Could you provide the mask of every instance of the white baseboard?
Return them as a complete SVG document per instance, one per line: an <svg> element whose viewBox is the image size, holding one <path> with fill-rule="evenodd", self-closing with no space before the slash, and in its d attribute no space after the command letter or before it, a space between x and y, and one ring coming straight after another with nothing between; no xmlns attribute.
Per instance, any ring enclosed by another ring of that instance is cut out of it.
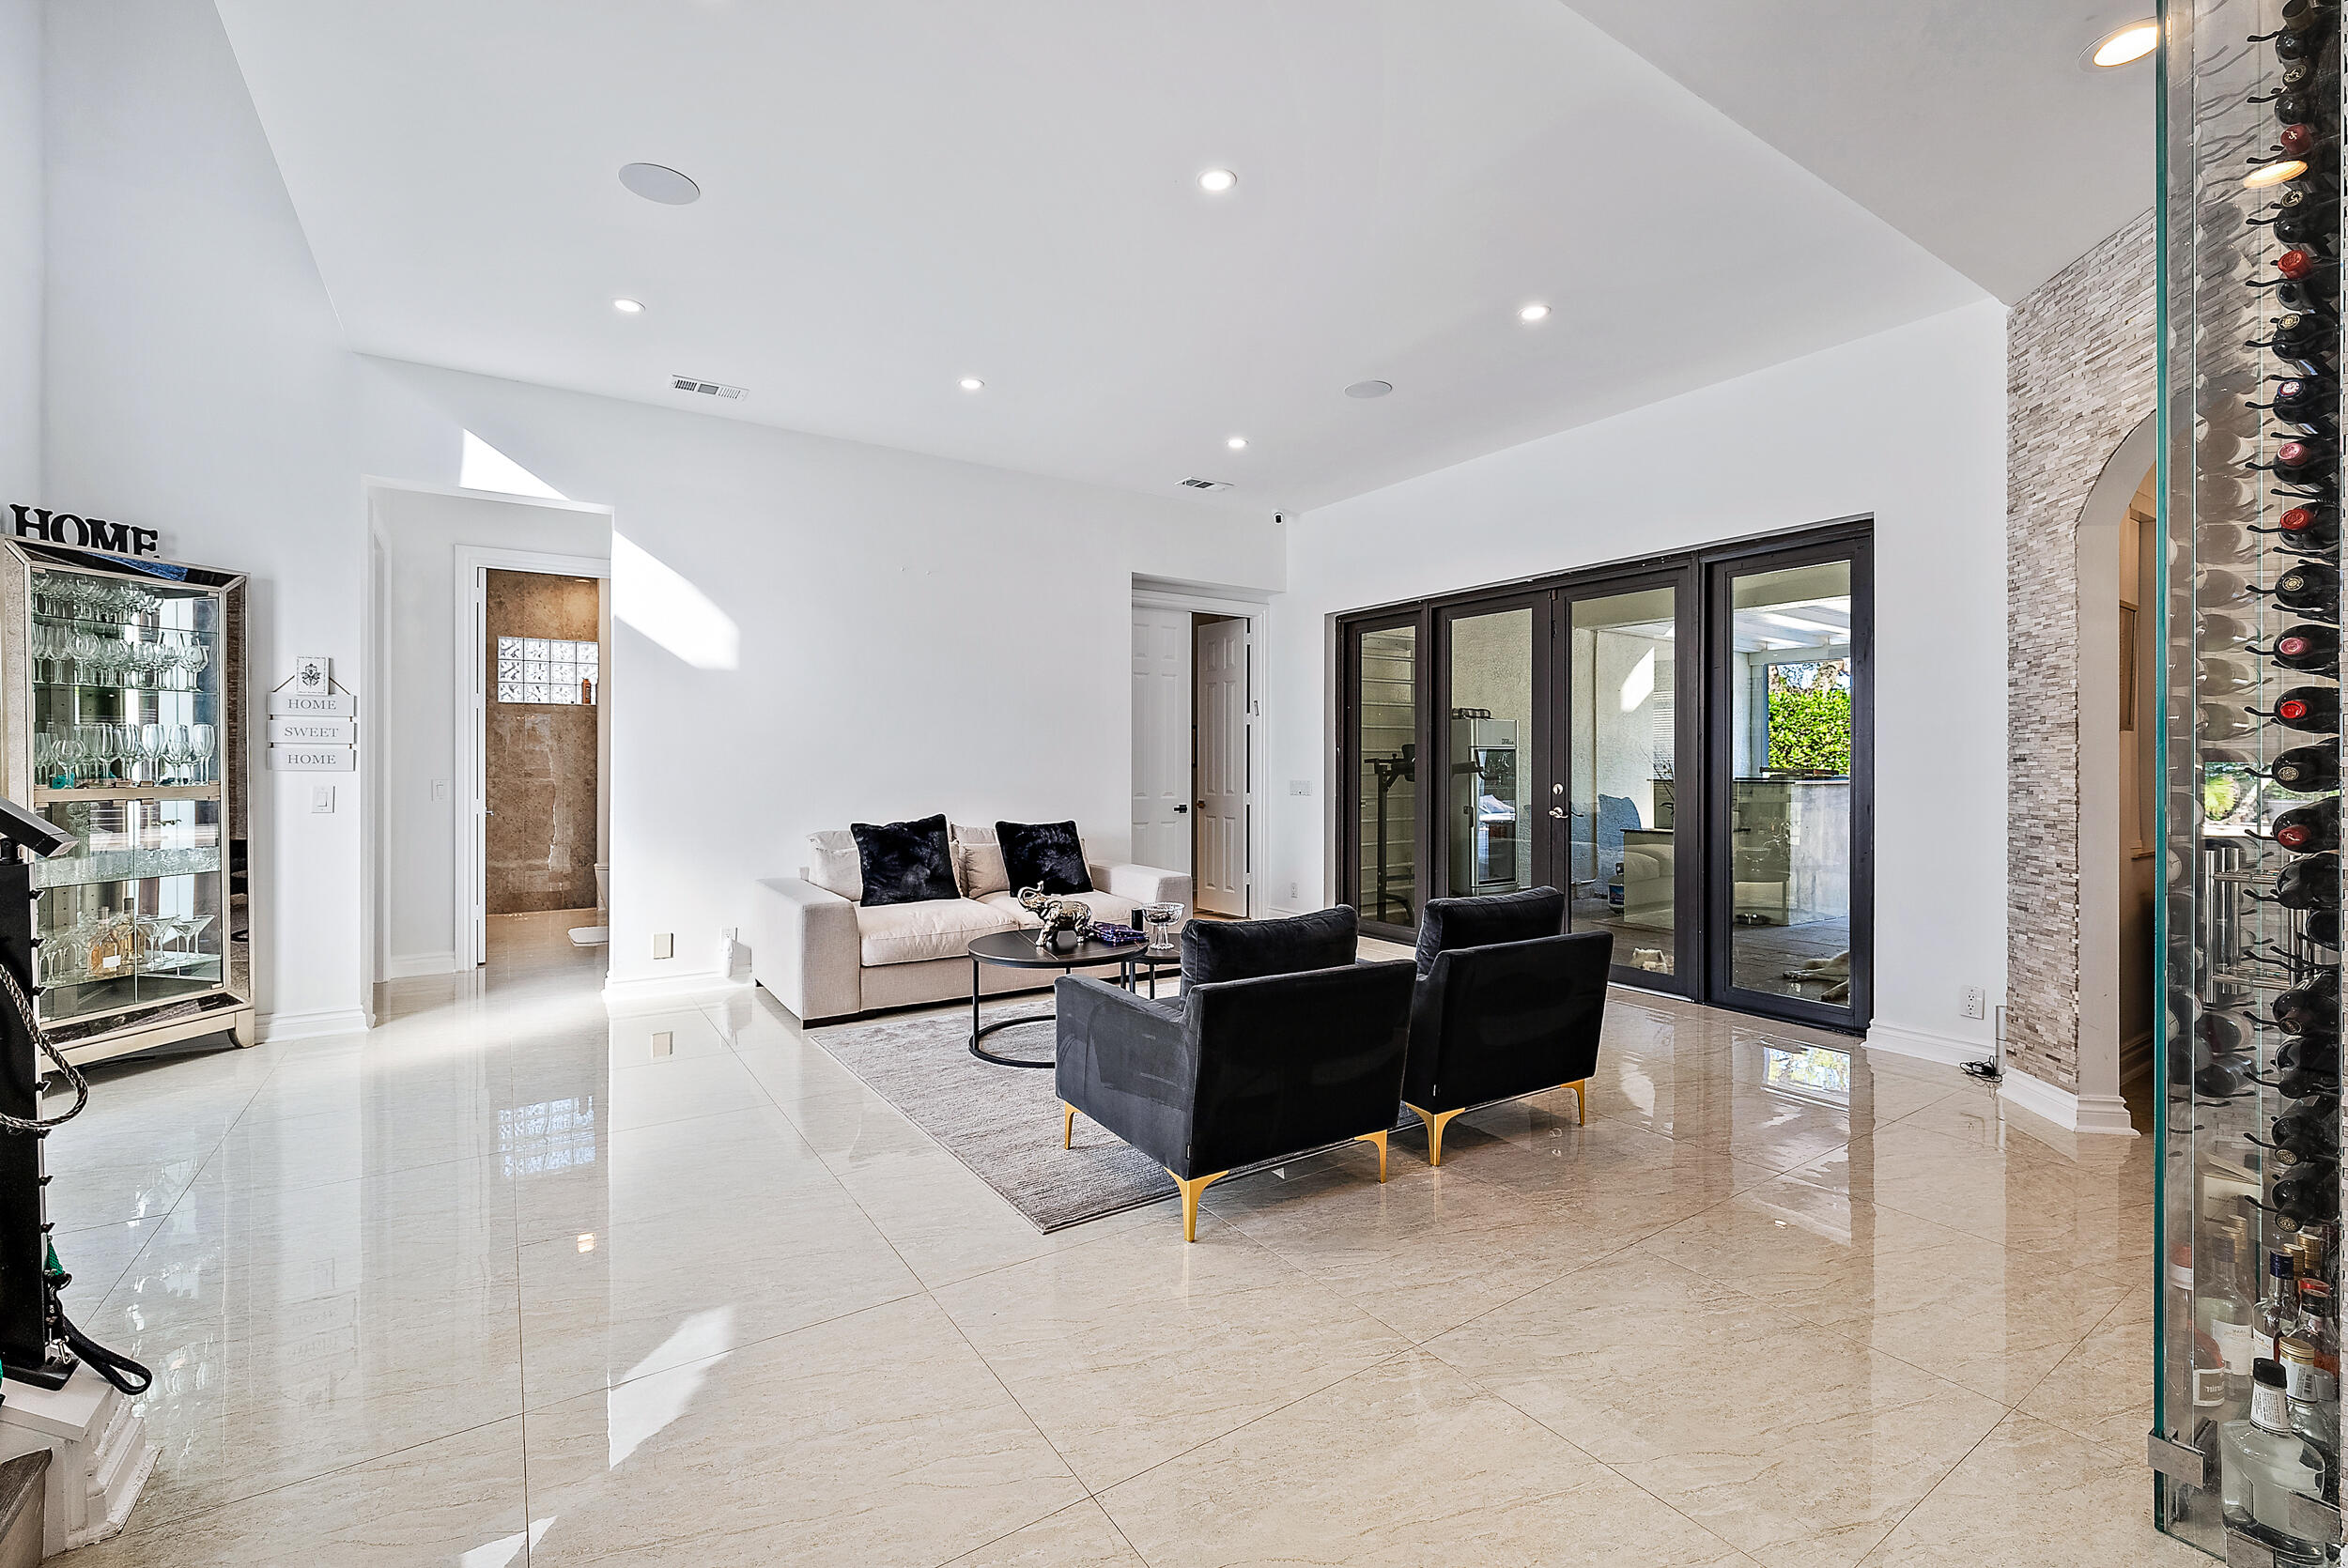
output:
<svg viewBox="0 0 2348 1568"><path fill-rule="evenodd" d="M2005 1072L1999 1092L2002 1099L2072 1132L2132 1137L2137 1135L2124 1102L2117 1096L2084 1096L2066 1091L2031 1075L2009 1068Z"/></svg>
<svg viewBox="0 0 2348 1568"><path fill-rule="evenodd" d="M457 973L464 967L453 950L388 956L382 978L386 980Z"/></svg>
<svg viewBox="0 0 2348 1568"><path fill-rule="evenodd" d="M257 1031L261 1042L277 1042L367 1032L369 1024L364 1009L352 1007L258 1015Z"/></svg>
<svg viewBox="0 0 2348 1568"><path fill-rule="evenodd" d="M1952 1066L1994 1058L1997 1049L1995 1040L1978 1040L1876 1021L1869 1026L1863 1042L1870 1050Z"/></svg>
<svg viewBox="0 0 2348 1568"><path fill-rule="evenodd" d="M737 977L714 970L681 975L622 980L608 980L601 994L608 1007L622 1007L747 989L754 983L746 972Z"/></svg>

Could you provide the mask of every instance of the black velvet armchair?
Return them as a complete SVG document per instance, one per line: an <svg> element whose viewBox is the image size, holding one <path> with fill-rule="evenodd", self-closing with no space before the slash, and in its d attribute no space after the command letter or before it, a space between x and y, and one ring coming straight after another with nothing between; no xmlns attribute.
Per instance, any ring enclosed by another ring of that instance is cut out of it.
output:
<svg viewBox="0 0 2348 1568"><path fill-rule="evenodd" d="M1055 984L1058 1028L1057 1083L1066 1147L1078 1111L1166 1167L1182 1192L1185 1239L1195 1240L1198 1197L1208 1185L1237 1167L1354 1139L1374 1145L1385 1178L1386 1135L1398 1113L1414 967L1410 962L1355 963L1355 912L1346 907L1290 920L1190 925L1183 933L1185 992L1180 999L1151 1000L1089 976L1064 977Z"/></svg>
<svg viewBox="0 0 2348 1568"><path fill-rule="evenodd" d="M1575 1089L1579 1117L1586 1122L1586 1081L1597 1066L1613 939L1610 931L1558 934L1564 913L1563 894L1545 888L1498 898L1429 900L1417 952L1420 978L1413 1001L1403 1100L1428 1128L1429 1164L1441 1164L1444 1131L1451 1118L1478 1106L1565 1085Z"/></svg>

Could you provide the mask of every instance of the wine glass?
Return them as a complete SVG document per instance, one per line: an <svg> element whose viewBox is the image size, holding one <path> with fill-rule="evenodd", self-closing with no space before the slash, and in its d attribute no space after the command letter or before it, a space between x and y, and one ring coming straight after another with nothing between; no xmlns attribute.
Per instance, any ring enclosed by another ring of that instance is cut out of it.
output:
<svg viewBox="0 0 2348 1568"><path fill-rule="evenodd" d="M1183 916L1186 906L1174 902L1159 902L1146 905L1143 911L1144 923L1150 933L1150 950L1156 953L1171 952L1174 947L1172 934Z"/></svg>
<svg viewBox="0 0 2348 1568"><path fill-rule="evenodd" d="M197 782L210 782L210 762L216 745L216 729L211 724L193 724L188 727L191 751L197 767Z"/></svg>
<svg viewBox="0 0 2348 1568"><path fill-rule="evenodd" d="M146 770L147 782L159 783L163 781L162 764L167 754L169 726L153 722L141 725L138 752L139 761Z"/></svg>

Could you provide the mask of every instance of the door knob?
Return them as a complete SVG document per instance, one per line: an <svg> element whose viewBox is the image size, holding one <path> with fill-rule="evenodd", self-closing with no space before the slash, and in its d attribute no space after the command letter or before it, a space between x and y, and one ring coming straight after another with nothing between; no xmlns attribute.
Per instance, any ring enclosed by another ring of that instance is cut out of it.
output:
<svg viewBox="0 0 2348 1568"><path fill-rule="evenodd" d="M1186 813L1189 809L1188 805L1177 805L1174 808L1177 814L1182 814Z"/></svg>
<svg viewBox="0 0 2348 1568"><path fill-rule="evenodd" d="M1565 819L1568 815L1566 808L1553 807L1549 809L1548 814L1554 819Z"/></svg>

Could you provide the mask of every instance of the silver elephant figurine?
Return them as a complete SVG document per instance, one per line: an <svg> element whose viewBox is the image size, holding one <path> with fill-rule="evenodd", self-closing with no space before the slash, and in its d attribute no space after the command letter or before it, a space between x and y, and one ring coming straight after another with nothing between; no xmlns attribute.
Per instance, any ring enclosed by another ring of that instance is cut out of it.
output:
<svg viewBox="0 0 2348 1568"><path fill-rule="evenodd" d="M1091 907L1077 899L1050 894L1039 886L1021 889L1016 897L1021 906L1039 916L1043 923L1037 933L1036 945L1040 952L1073 951L1090 932L1094 924ZM1068 939L1062 946L1063 934Z"/></svg>

